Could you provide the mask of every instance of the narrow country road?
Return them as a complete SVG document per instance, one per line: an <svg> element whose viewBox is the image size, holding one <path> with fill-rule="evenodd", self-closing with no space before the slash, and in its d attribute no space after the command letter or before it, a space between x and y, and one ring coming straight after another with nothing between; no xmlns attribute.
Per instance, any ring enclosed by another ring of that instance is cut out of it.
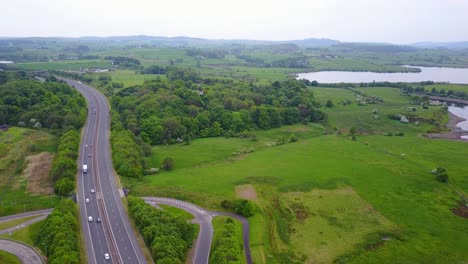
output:
<svg viewBox="0 0 468 264"><path fill-rule="evenodd" d="M251 251L250 253L249 228L249 224L246 218L236 214L223 212L211 212L191 203L171 198L157 197L142 197L143 200L151 205L155 206L162 204L179 208L186 211L195 216L196 222L200 225L200 229L195 246L195 254L193 260L193 264L208 264L213 235L212 217L217 216L228 216L236 219L241 222L243 231L243 237L244 251L247 264L252 264Z"/></svg>
<svg viewBox="0 0 468 264"><path fill-rule="evenodd" d="M44 261L38 252L31 247L27 245L20 242L15 241L6 239L0 239L0 250L6 251L11 253L15 255L20 259L23 264L40 264L45 263Z"/></svg>
<svg viewBox="0 0 468 264"><path fill-rule="evenodd" d="M0 217L0 222L23 218L30 216L41 215L49 215L52 211L54 209L43 209L45 210L41 210L28 212L12 215Z"/></svg>
<svg viewBox="0 0 468 264"><path fill-rule="evenodd" d="M32 247L21 242L8 239L0 239L0 250L6 251L15 255L25 264L40 264L45 263L39 252L38 252ZM29 225L45 219L52 211L52 209L47 209L43 210L35 211L23 213L2 217L0 217L0 222L5 222L9 221L23 218L31 216L37 216L37 217L15 226L7 229L0 230L0 234L4 234L12 232L25 227Z"/></svg>
<svg viewBox="0 0 468 264"><path fill-rule="evenodd" d="M18 229L20 229L32 224L40 221L46 219L46 217L49 215L40 215L37 217L32 219L18 225L8 228L1 230L0 229L0 234L5 234L16 231Z"/></svg>
<svg viewBox="0 0 468 264"><path fill-rule="evenodd" d="M86 250L88 264L102 263L139 264L147 263L136 237L122 202L123 192L118 188L116 175L113 168L110 145L110 108L106 97L95 89L78 81L57 77L76 89L85 97L88 103L88 117L82 132L80 151L78 160L79 170L77 177L78 194L77 199L80 211L80 219ZM83 171L83 165L87 165L87 171ZM107 253L111 259L106 260ZM97 221L98 217L103 221Z"/></svg>

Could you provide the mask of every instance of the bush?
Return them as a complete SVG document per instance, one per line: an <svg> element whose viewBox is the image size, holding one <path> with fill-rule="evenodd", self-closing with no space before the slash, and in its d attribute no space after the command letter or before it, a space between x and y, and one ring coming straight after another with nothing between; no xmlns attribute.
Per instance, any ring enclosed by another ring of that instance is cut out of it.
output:
<svg viewBox="0 0 468 264"><path fill-rule="evenodd" d="M244 200L244 199L236 202L235 208L235 212L246 217L250 217L254 215L256 212L256 207L254 203L248 200Z"/></svg>
<svg viewBox="0 0 468 264"><path fill-rule="evenodd" d="M435 174L436 175L436 179L440 182L448 182L448 176L447 172L445 168L437 167L439 168L437 168L433 170L433 174Z"/></svg>
<svg viewBox="0 0 468 264"><path fill-rule="evenodd" d="M168 157L166 157L163 161L162 165L160 166L164 169L169 171L173 169L174 167L174 162L172 158Z"/></svg>
<svg viewBox="0 0 468 264"><path fill-rule="evenodd" d="M290 134L288 140L288 142L297 142L298 140L297 136L294 134Z"/></svg>

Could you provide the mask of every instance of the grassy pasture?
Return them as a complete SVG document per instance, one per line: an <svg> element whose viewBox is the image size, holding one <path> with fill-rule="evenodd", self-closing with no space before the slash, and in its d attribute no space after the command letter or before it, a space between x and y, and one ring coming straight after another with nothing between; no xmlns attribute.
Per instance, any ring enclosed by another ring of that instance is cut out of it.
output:
<svg viewBox="0 0 468 264"><path fill-rule="evenodd" d="M428 251L433 258L441 258L444 253L455 259L466 258L462 245L468 243L466 232L468 223L449 211L455 206L457 197L453 190L468 192L468 182L464 176L468 173L468 169L461 165L468 151L461 142L429 140L417 137L397 137L371 136L361 137L362 141L353 141L333 135L328 135L270 148L248 154L240 160L218 162L205 166L184 168L154 176L149 176L141 186L135 186L133 191L144 194L154 188L162 189L172 186L179 186L188 193L199 193L218 198L213 200L196 200L199 204L211 207L224 198L235 198L234 188L238 184L248 182L255 185L268 185L280 192L293 192L306 193L316 189L334 190L338 187L352 186L358 195L367 202L378 212L402 230L405 240L393 241L375 251L360 253L360 257L375 260L384 260L401 250L400 259L423 260ZM446 167L451 176L449 185L438 183L429 171L438 166ZM263 214L252 218L255 237L272 222ZM262 247L262 253L254 253L257 260L272 254L266 240L256 242ZM338 244L329 251L340 252ZM296 233L302 233L300 225ZM346 203L340 206L352 206ZM377 230L383 225L376 225ZM296 243L293 236L291 243ZM270 236L265 234L264 239ZM351 213L350 218L355 218Z"/></svg>
<svg viewBox="0 0 468 264"><path fill-rule="evenodd" d="M42 131L37 131L15 127L11 127L8 131L0 133L0 215L6 215L18 213L26 211L36 210L53 207L57 204L58 198L54 196L35 195L27 192L27 182L21 176L26 165L25 158L26 156L43 152L55 152L57 142L57 138Z"/></svg>
<svg viewBox="0 0 468 264"><path fill-rule="evenodd" d="M370 104L360 106L356 103L354 93L349 90L338 88L329 88L315 87L310 89L312 89L317 100L324 106L329 98L334 103L334 107L324 109L328 115L328 121L330 126L347 132L353 126L359 131L366 133L372 133L385 134L389 132L395 133L402 132L413 135L420 133L425 133L434 126L426 122L421 122L420 126L415 126L413 122L406 124L400 122L396 120L392 120L387 117L390 114L402 114L406 116L413 116L423 119L437 119L442 124L448 121L448 116L438 107L431 107L428 109L424 109L420 106L410 105L408 97L401 95L399 89L393 88L358 88L358 90L363 92L369 96L376 96L384 99L384 103ZM348 105L343 105L344 99L353 102ZM408 107L416 107L415 112L408 110ZM377 114L372 114L373 110L377 110Z"/></svg>
<svg viewBox="0 0 468 264"><path fill-rule="evenodd" d="M20 264L21 262L19 258L15 255L5 251L1 251L0 249L0 262L6 264Z"/></svg>
<svg viewBox="0 0 468 264"><path fill-rule="evenodd" d="M67 60L63 61L39 62L31 62L17 63L12 66L14 66L21 69L30 70L80 70L80 68L108 68L112 67L111 62L104 60Z"/></svg>

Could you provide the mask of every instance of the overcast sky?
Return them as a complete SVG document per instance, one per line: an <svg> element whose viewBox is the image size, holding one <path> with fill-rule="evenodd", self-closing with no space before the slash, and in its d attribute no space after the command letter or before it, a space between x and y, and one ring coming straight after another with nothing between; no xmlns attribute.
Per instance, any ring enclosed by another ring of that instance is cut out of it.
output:
<svg viewBox="0 0 468 264"><path fill-rule="evenodd" d="M285 40L311 38L329 38L344 41L360 41L406 43L422 41L455 41L468 40L468 0L280 0L101 0L3 0L1 4L0 21L0 36L64 36L68 37L91 36L113 36L136 35L167 36L185 36L215 39L240 39Z"/></svg>

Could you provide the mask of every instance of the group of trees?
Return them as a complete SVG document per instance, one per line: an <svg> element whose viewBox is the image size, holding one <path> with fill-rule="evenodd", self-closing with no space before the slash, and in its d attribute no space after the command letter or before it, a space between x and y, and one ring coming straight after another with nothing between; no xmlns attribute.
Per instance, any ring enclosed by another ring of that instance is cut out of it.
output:
<svg viewBox="0 0 468 264"><path fill-rule="evenodd" d="M232 201L228 200L224 200L221 202L221 206L226 209L229 210L233 211L236 213L246 217L250 217L254 215L255 214L257 210L257 206L251 201L244 199L239 199Z"/></svg>
<svg viewBox="0 0 468 264"><path fill-rule="evenodd" d="M72 200L66 199L62 199L60 203L46 219L41 226L37 240L36 245L44 249L48 259L48 264L61 264L65 263L70 264L77 264L81 263L80 258L80 251L78 234L79 230L78 215L76 206Z"/></svg>
<svg viewBox="0 0 468 264"><path fill-rule="evenodd" d="M206 49L192 48L186 50L186 54L189 56L195 57L212 58L224 58L225 56L228 52L224 49Z"/></svg>
<svg viewBox="0 0 468 264"><path fill-rule="evenodd" d="M227 218L225 222L215 244L215 247L211 255L210 260L211 263L224 264L238 264L242 263L242 250L241 245L237 239L239 235L236 226L234 222L231 218Z"/></svg>
<svg viewBox="0 0 468 264"><path fill-rule="evenodd" d="M105 59L107 60L111 60L113 64L113 65L117 66L121 68L137 69L141 68L140 64L141 64L139 60L134 58L121 56L106 56Z"/></svg>
<svg viewBox="0 0 468 264"><path fill-rule="evenodd" d="M143 170L141 152L142 152L140 147L135 140L135 136L129 131L124 129L120 120L119 114L113 110L111 113L111 127L112 131L111 138L112 151L112 155L114 167L117 173L122 176L128 177L139 178L142 176Z"/></svg>
<svg viewBox="0 0 468 264"><path fill-rule="evenodd" d="M77 169L76 162L78 155L79 144L80 140L80 136L76 130L69 130L61 136L56 155L53 161L51 169L49 173L55 184L54 190L57 195L62 196L67 196L75 189L76 181L76 177Z"/></svg>
<svg viewBox="0 0 468 264"><path fill-rule="evenodd" d="M139 230L156 263L175 264L184 263L188 248L192 243L194 239L195 233L194 225L187 223L183 220L176 218L167 212L156 209L139 198L130 196L127 197L129 213Z"/></svg>
<svg viewBox="0 0 468 264"><path fill-rule="evenodd" d="M26 76L19 74L0 72L0 124L4 123L26 127L39 128L43 127L59 133L71 129L79 129L84 123L86 116L86 104L84 98L76 91L65 84L51 81L47 81L43 83L30 79Z"/></svg>
<svg viewBox="0 0 468 264"><path fill-rule="evenodd" d="M112 98L112 106L120 115L123 126L145 142L153 144L174 143L189 138L219 136L234 136L245 131L260 129L267 129L302 122L316 122L326 119L325 114L319 109L320 105L314 101L312 92L301 82L293 80L272 83L268 85L256 85L242 81L209 79L199 79L198 83L194 82L192 78L184 78L192 75L180 68L169 68L167 73L169 81L158 78L139 86L126 88L115 94Z"/></svg>

